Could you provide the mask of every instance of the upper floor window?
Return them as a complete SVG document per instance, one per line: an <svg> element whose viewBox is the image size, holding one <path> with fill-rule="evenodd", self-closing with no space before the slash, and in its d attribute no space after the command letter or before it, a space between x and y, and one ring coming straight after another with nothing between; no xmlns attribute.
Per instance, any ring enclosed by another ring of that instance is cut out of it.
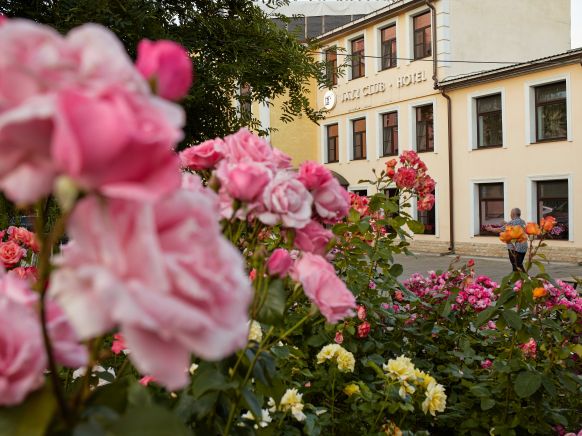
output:
<svg viewBox="0 0 582 436"><path fill-rule="evenodd" d="M477 121L477 148L503 146L502 121L502 103L501 94L495 94L476 99Z"/></svg>
<svg viewBox="0 0 582 436"><path fill-rule="evenodd" d="M382 115L383 152L382 156L387 156L398 155L398 113L394 111Z"/></svg>
<svg viewBox="0 0 582 436"><path fill-rule="evenodd" d="M353 151L352 156L353 160L366 159L366 118L361 118L352 121L352 131L353 135L352 150Z"/></svg>
<svg viewBox="0 0 582 436"><path fill-rule="evenodd" d="M359 38L351 41L351 78L354 79L359 78L365 76L365 61L364 52L365 54L364 45L364 36Z"/></svg>
<svg viewBox="0 0 582 436"><path fill-rule="evenodd" d="M335 47L329 49L325 51L325 55L326 75L328 81L333 85L337 85L337 50Z"/></svg>
<svg viewBox="0 0 582 436"><path fill-rule="evenodd" d="M413 18L413 28L414 56L415 60L427 57L431 55L432 51L431 22L431 11L426 12Z"/></svg>
<svg viewBox="0 0 582 436"><path fill-rule="evenodd" d="M339 158L338 147L338 124L327 125L327 162L330 163L338 162Z"/></svg>
<svg viewBox="0 0 582 436"><path fill-rule="evenodd" d="M566 81L559 82L535 87L535 123L536 141L560 140L567 138L567 124Z"/></svg>
<svg viewBox="0 0 582 436"><path fill-rule="evenodd" d="M433 116L433 107L432 104L416 107L416 147L418 152L434 151L434 139Z"/></svg>
<svg viewBox="0 0 582 436"><path fill-rule="evenodd" d="M392 25L381 30L381 69L383 70L391 68L396 67L397 63L396 29L396 25Z"/></svg>

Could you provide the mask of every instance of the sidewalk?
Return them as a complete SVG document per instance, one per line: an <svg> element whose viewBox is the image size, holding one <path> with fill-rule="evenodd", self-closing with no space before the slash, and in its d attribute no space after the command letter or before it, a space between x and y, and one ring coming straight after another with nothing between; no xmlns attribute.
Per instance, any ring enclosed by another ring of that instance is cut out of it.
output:
<svg viewBox="0 0 582 436"><path fill-rule="evenodd" d="M403 281L415 272L419 272L425 276L427 271L435 270L446 270L455 259L455 255L445 255L443 256L425 253L419 253L412 256L401 255L395 256L395 261L403 265L404 271L400 278ZM461 256L459 261L465 263L470 259L474 259L476 273L486 275L499 282L503 277L511 272L511 266L508 258L492 258ZM546 271L552 277L556 279L570 278L573 276L582 276L582 266L574 264L554 262L544 263ZM538 268L534 265L532 268L533 275L538 273Z"/></svg>

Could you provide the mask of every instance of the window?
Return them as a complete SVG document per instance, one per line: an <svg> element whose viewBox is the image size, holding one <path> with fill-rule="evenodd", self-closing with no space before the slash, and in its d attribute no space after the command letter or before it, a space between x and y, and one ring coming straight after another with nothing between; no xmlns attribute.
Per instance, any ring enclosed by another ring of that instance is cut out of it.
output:
<svg viewBox="0 0 582 436"><path fill-rule="evenodd" d="M398 215L400 211L400 207L399 188L385 188L384 193L388 198L393 200L397 202L397 210L394 212L385 211L385 218L392 218ZM390 232L394 232L394 228L388 223L385 227L386 231Z"/></svg>
<svg viewBox="0 0 582 436"><path fill-rule="evenodd" d="M424 234L435 235L436 233L436 213L435 211L436 207L432 206L434 207L430 210L423 211L417 210L417 220L424 224ZM434 189L432 192L433 196L435 194Z"/></svg>
<svg viewBox="0 0 582 436"><path fill-rule="evenodd" d="M430 56L432 51L431 42L431 14L429 10L428 12L424 13L413 18L413 25L414 31L413 35L414 41L414 59L421 59Z"/></svg>
<svg viewBox="0 0 582 436"><path fill-rule="evenodd" d="M327 125L327 162L329 163L338 162L339 158L338 147L338 124Z"/></svg>
<svg viewBox="0 0 582 436"><path fill-rule="evenodd" d="M495 147L503 146L502 122L502 111L501 94L496 94L476 99L477 119L477 148Z"/></svg>
<svg viewBox="0 0 582 436"><path fill-rule="evenodd" d="M541 181L536 183L537 187L537 215L538 221L543 217L552 216L556 219L557 223L553 230L549 234L554 239L568 239L569 235L569 213L568 190L568 180L553 180L551 181Z"/></svg>
<svg viewBox="0 0 582 436"><path fill-rule="evenodd" d="M368 194L368 192L367 188L365 189L353 189L349 192L351 192L358 195L362 197L366 197Z"/></svg>
<svg viewBox="0 0 582 436"><path fill-rule="evenodd" d="M490 236L496 236L497 234L486 230L484 226L502 227L504 219L504 200L503 183L487 183L478 185L479 205L479 235Z"/></svg>
<svg viewBox="0 0 582 436"><path fill-rule="evenodd" d="M327 80L333 85L337 85L337 51L335 47L325 51L326 73Z"/></svg>
<svg viewBox="0 0 582 436"><path fill-rule="evenodd" d="M353 141L352 145L353 149L353 160L366 159L366 122L365 118L360 118L362 119L353 120L352 123Z"/></svg>
<svg viewBox="0 0 582 436"><path fill-rule="evenodd" d="M536 141L543 141L567 139L567 118L566 95L566 81L535 87L535 111Z"/></svg>
<svg viewBox="0 0 582 436"><path fill-rule="evenodd" d="M381 69L383 70L396 67L397 63L396 29L396 25L392 25L388 27L381 30Z"/></svg>
<svg viewBox="0 0 582 436"><path fill-rule="evenodd" d="M398 155L398 113L394 111L382 115L382 121L383 129L382 127L383 141L383 156L389 156Z"/></svg>
<svg viewBox="0 0 582 436"><path fill-rule="evenodd" d="M421 106L416 108L416 140L417 152L434 151L434 140L433 117L433 106L432 105Z"/></svg>
<svg viewBox="0 0 582 436"><path fill-rule="evenodd" d="M351 41L351 78L354 79L359 78L365 76L365 68L364 45L364 36L355 40Z"/></svg>
<svg viewBox="0 0 582 436"><path fill-rule="evenodd" d="M250 118L251 116L252 105L251 94L251 88L249 84L245 84L240 86L240 114L242 118Z"/></svg>

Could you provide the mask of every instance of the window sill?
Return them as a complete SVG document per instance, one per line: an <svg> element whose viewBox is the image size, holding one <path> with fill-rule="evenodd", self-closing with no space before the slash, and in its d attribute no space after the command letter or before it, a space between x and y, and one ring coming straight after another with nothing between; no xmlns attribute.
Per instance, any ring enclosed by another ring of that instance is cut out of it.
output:
<svg viewBox="0 0 582 436"><path fill-rule="evenodd" d="M507 148L502 145L504 144L500 144L498 145L478 146L471 149L473 150L477 150L490 149Z"/></svg>
<svg viewBox="0 0 582 436"><path fill-rule="evenodd" d="M564 142L568 140L567 137L562 137L560 138L544 139L535 141L530 143L530 145L537 144L549 143L554 142Z"/></svg>
<svg viewBox="0 0 582 436"><path fill-rule="evenodd" d="M410 61L412 62L425 59L429 58L433 55L431 54L432 55L428 55L424 57L419 58L415 58Z"/></svg>
<svg viewBox="0 0 582 436"><path fill-rule="evenodd" d="M421 150L416 150L417 155L418 154L423 153L433 153L435 152L433 148L432 150L425 150L419 151Z"/></svg>
<svg viewBox="0 0 582 436"><path fill-rule="evenodd" d="M386 68L382 68L377 71L379 72L387 71L389 70L397 68L397 65L394 66Z"/></svg>
<svg viewBox="0 0 582 436"><path fill-rule="evenodd" d="M339 160L335 160L337 161L330 161L326 162L326 164L330 164L339 163Z"/></svg>
<svg viewBox="0 0 582 436"><path fill-rule="evenodd" d="M365 76L361 76L354 78L353 77L348 80L350 81L357 80L362 78L366 78L368 76L363 75Z"/></svg>
<svg viewBox="0 0 582 436"><path fill-rule="evenodd" d="M361 158L353 158L349 161L365 161L368 159L365 157Z"/></svg>
<svg viewBox="0 0 582 436"><path fill-rule="evenodd" d="M399 156L399 154L397 153L393 154L389 154L381 155L380 158L395 158Z"/></svg>

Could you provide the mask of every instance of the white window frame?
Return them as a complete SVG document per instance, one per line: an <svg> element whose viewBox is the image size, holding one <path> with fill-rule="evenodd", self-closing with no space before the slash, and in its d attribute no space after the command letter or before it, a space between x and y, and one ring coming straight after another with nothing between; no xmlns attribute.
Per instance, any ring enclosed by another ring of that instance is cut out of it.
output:
<svg viewBox="0 0 582 436"><path fill-rule="evenodd" d="M359 39L363 37L364 39L364 56L366 56L366 53L369 53L368 41L366 36L366 32L360 32L350 36L345 39L346 51L348 58L350 62L349 66L347 67L348 71L348 81L357 80L352 78L352 73L351 60L350 56L352 55L352 41ZM358 79L363 77L366 78L369 76L369 71L367 59L368 58L364 57L365 72L364 76L359 77Z"/></svg>
<svg viewBox="0 0 582 436"><path fill-rule="evenodd" d="M471 208L470 231L469 238L482 237L477 230L480 229L479 202L479 194L478 190L480 184L499 183L503 183L504 209L504 217L508 217L510 214L510 209L508 199L508 184L505 178L492 178L488 179L471 179L470 200Z"/></svg>
<svg viewBox="0 0 582 436"><path fill-rule="evenodd" d="M574 193L573 174L569 173L564 174L559 174L537 175L527 177L526 194L527 202L529 211L527 215L528 221L536 222L537 218L537 191L536 183L542 181L567 180L568 184L568 218L569 230L568 241L573 242L574 240Z"/></svg>
<svg viewBox="0 0 582 436"><path fill-rule="evenodd" d="M478 146L478 140L477 135L478 131L477 124L477 99L497 94L501 94L502 126L502 147L498 148L508 148L508 134L507 121L506 98L505 88L494 88L472 93L467 96L468 141L468 151L481 150ZM485 147L482 149L486 149L489 147Z"/></svg>
<svg viewBox="0 0 582 436"><path fill-rule="evenodd" d="M326 120L326 124L321 124L320 129L320 139L321 147L320 154L321 164L336 164L342 162L341 145L341 140L340 142L342 124L340 119L335 120ZM339 156L337 162L329 163L328 161L327 132L327 127L335 124L339 125L338 126L338 141L337 148Z"/></svg>
<svg viewBox="0 0 582 436"><path fill-rule="evenodd" d="M376 150L378 160L384 158L389 159L398 156L383 156L383 129L382 116L387 113L393 112L397 113L398 124L399 156L402 150L401 141L401 112L400 104L395 106L387 106L383 107L376 112L376 121L377 123L376 136L375 140L377 145Z"/></svg>
<svg viewBox="0 0 582 436"><path fill-rule="evenodd" d="M354 192L358 190L363 190L365 189L367 193L366 196L372 195L370 193L370 186L368 185L351 185L347 188L348 192L356 193Z"/></svg>
<svg viewBox="0 0 582 436"><path fill-rule="evenodd" d="M417 152L416 121L416 108L432 104L433 110L433 123L434 145L434 150L431 152L437 155L439 150L438 145L438 129L437 108L436 99L433 98L415 101L409 104L409 124L408 126L410 142L410 150ZM423 153L431 153L429 152L420 152Z"/></svg>
<svg viewBox="0 0 582 436"><path fill-rule="evenodd" d="M433 11L425 5L423 5L411 11L406 14L406 27L408 38L407 37L408 47L408 58L410 59L407 63L415 62L414 57L414 26L413 19L417 16L421 15L426 12L431 12L431 35L432 53L431 57L433 57L436 49L436 45L435 41L432 41L432 37L434 34L434 29L432 29L433 22L432 17Z"/></svg>
<svg viewBox="0 0 582 436"><path fill-rule="evenodd" d="M396 42L397 56L399 58L400 48L400 39L398 36L399 27L397 18L395 18L385 21L375 26L373 29L375 35L376 45L376 50L375 50L377 58L376 61L376 71L379 72L390 71L388 70L382 70L382 46L381 31L386 28L394 25L396 28ZM397 57L396 61L396 68L400 67L400 61Z"/></svg>
<svg viewBox="0 0 582 436"><path fill-rule="evenodd" d="M437 183L435 187L435 192L434 194L435 198L435 202L433 207L435 212L435 235L428 234L423 236L439 238L440 236L439 210L438 200L439 198L439 184ZM414 197L411 202L411 214L414 219L418 221L418 201L416 197Z"/></svg>
<svg viewBox="0 0 582 436"><path fill-rule="evenodd" d="M567 127L567 136L566 141L572 142L573 140L572 96L570 74L566 73L560 75L552 76L537 80L529 81L524 84L525 106L525 141L527 145L536 144L546 142L536 142L535 107L535 87L565 81L566 83L566 105Z"/></svg>
<svg viewBox="0 0 582 436"><path fill-rule="evenodd" d="M367 112L362 113L354 114L346 118L347 123L346 128L346 140L345 142L347 146L346 154L347 158L347 162L369 162L372 158L376 158L376 156L372 156L370 152L374 148L370 146L370 139L373 139L373 134L371 137L369 133L374 131L371 128L371 115ZM366 158L362 159L354 160L353 155L353 121L363 118L366 120Z"/></svg>

